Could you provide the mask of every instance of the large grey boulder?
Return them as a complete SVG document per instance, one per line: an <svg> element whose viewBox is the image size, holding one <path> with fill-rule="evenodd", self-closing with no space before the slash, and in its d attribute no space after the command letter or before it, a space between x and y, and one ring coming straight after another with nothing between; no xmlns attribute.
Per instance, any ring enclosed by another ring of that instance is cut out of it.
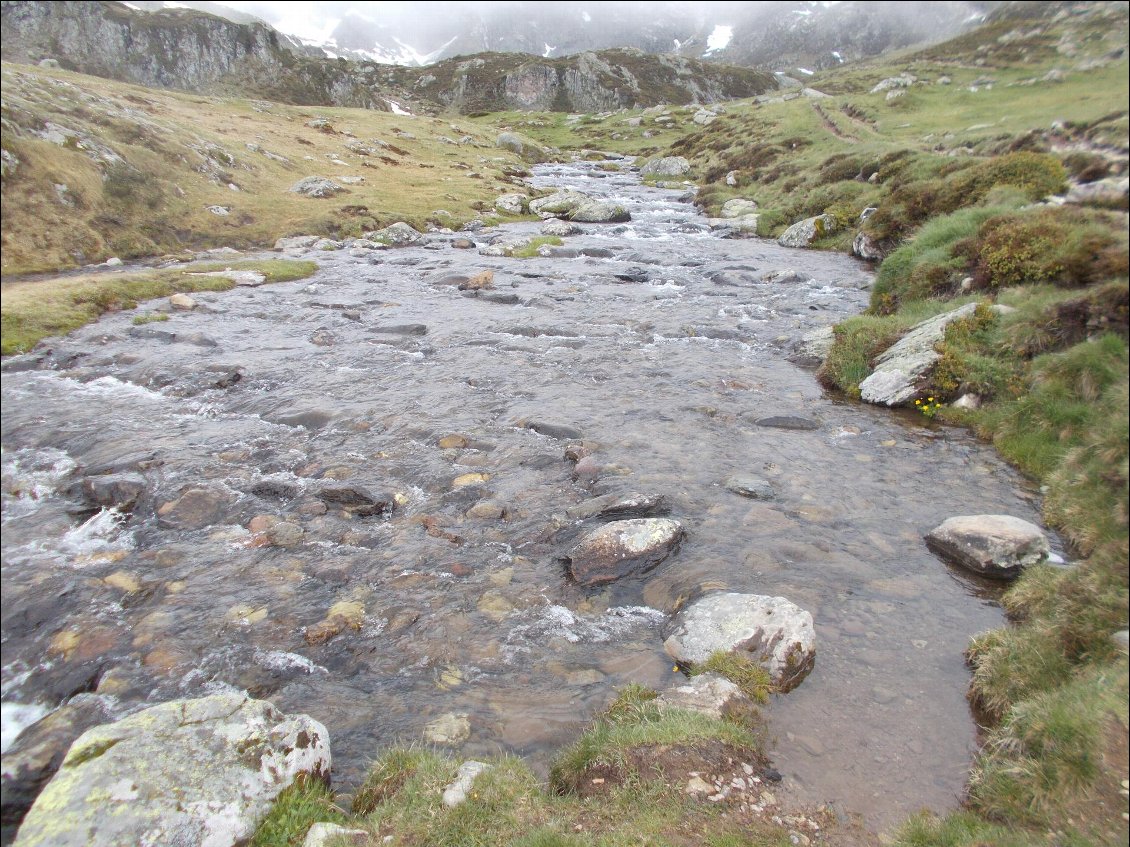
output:
<svg viewBox="0 0 1130 847"><path fill-rule="evenodd" d="M308 176L295 183L288 191L315 198L327 198L347 189L327 178L318 176Z"/></svg>
<svg viewBox="0 0 1130 847"><path fill-rule="evenodd" d="M701 664L717 651L745 654L767 670L773 684L782 692L790 691L802 682L814 666L816 650L814 625L811 614L782 597L734 593L717 593L705 596L686 607L676 616L673 629L664 646L668 654L680 663Z"/></svg>
<svg viewBox="0 0 1130 847"><path fill-rule="evenodd" d="M893 406L905 403L913 399L918 392L918 382L929 373L941 357L934 347L944 338L946 326L954 320L971 316L976 308L976 304L971 303L921 322L913 327L905 336L893 345L876 360L874 372L860 383L861 399L869 403Z"/></svg>
<svg viewBox="0 0 1130 847"><path fill-rule="evenodd" d="M861 230L857 232L852 244L852 254L860 258L870 261L877 261L882 259L884 255L882 250L870 236L865 232Z"/></svg>
<svg viewBox="0 0 1130 847"><path fill-rule="evenodd" d="M797 248L807 247L814 241L835 231L837 226L835 219L832 215L824 214L799 221L787 228L777 240L781 246Z"/></svg>
<svg viewBox="0 0 1130 847"><path fill-rule="evenodd" d="M1005 515L975 515L950 518L924 536L928 547L944 559L986 577L997 579L1010 579L1019 575L1024 568L1048 559L1050 549L1047 539L1038 526L1022 519Z"/></svg>
<svg viewBox="0 0 1130 847"><path fill-rule="evenodd" d="M495 199L495 208L499 211L509 215L522 215L530 200L527 195L520 193L511 193L502 195Z"/></svg>
<svg viewBox="0 0 1130 847"><path fill-rule="evenodd" d="M2 756L2 790L0 794L0 815L3 827L2 843L10 843L18 826L43 788L58 770L68 750L77 737L90 727L103 723L108 719L106 704L101 697L81 693L65 705L47 715L24 730Z"/></svg>
<svg viewBox="0 0 1130 847"><path fill-rule="evenodd" d="M646 163L641 169L641 174L645 176L651 175L658 176L680 176L690 171L690 163L686 158L679 156L673 156L654 159Z"/></svg>
<svg viewBox="0 0 1130 847"><path fill-rule="evenodd" d="M582 193L570 190L561 190L551 195L530 201L529 210L543 219L557 218L584 223L599 223L624 222L630 220L630 215L623 207L613 203L595 199Z"/></svg>
<svg viewBox="0 0 1130 847"><path fill-rule="evenodd" d="M535 199L529 202L529 210L543 219L556 217L567 218L579 206L590 199L587 195L565 188L545 197Z"/></svg>
<svg viewBox="0 0 1130 847"><path fill-rule="evenodd" d="M389 246L408 246L417 244L426 239L424 235L405 222L396 222L385 228L365 233L365 239L370 241Z"/></svg>
<svg viewBox="0 0 1130 847"><path fill-rule="evenodd" d="M19 831L15 847L134 847L138 845L203 845L223 847L246 844L280 792L294 782L299 773L327 779L331 764L329 740L325 727L306 715L284 715L269 703L233 693L160 704L118 721L88 729L71 746L58 772L36 800Z"/></svg>
<svg viewBox="0 0 1130 847"><path fill-rule="evenodd" d="M515 153L525 161L532 163L546 162L548 155L544 149L512 132L501 132L496 139L496 147L509 150Z"/></svg>
<svg viewBox="0 0 1130 847"><path fill-rule="evenodd" d="M731 219L753 214L758 211L758 205L756 201L744 198L732 198L724 203L720 212L722 218Z"/></svg>
<svg viewBox="0 0 1130 847"><path fill-rule="evenodd" d="M583 231L581 227L572 222L556 218L548 218L543 224L540 230L541 234L551 236L564 237L577 234Z"/></svg>
<svg viewBox="0 0 1130 847"><path fill-rule="evenodd" d="M570 571L575 580L583 586L597 585L614 581L628 574L645 572L661 563L678 545L684 534L683 527L678 521L666 518L642 518L616 521L602 526L586 535L570 552L568 559Z"/></svg>
<svg viewBox="0 0 1130 847"><path fill-rule="evenodd" d="M584 223L620 223L630 221L631 217L624 207L611 202L596 200L586 200L573 210L569 217L572 221Z"/></svg>

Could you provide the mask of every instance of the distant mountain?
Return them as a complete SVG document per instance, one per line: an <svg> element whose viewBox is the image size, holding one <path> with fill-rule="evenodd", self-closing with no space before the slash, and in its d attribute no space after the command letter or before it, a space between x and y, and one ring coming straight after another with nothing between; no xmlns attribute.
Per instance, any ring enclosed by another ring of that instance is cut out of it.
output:
<svg viewBox="0 0 1130 847"><path fill-rule="evenodd" d="M587 112L660 104L706 103L755 96L777 85L767 73L668 55L651 55L632 49L588 51L568 57L541 59L518 53L485 53L466 59L452 58L424 68L318 56L255 18L240 22L191 9L172 6L149 12L119 3L84 0L54 2L4 0L0 5L3 17L2 42L4 60L32 63L46 61L67 69L144 85L206 93L261 97L287 103L420 111L528 109Z"/></svg>
<svg viewBox="0 0 1130 847"><path fill-rule="evenodd" d="M667 54L772 70L818 69L878 54L890 49L942 41L983 18L998 2L795 2L575 2L569 3L495 2L483 4L439 0L427 3L382 4L371 12L360 2L338 19L327 37L316 40L293 39L298 49L336 57L412 66L428 65L452 57L488 52L526 53L547 59L612 48L634 48L650 54ZM246 24L255 19L213 2L162 3L140 2L130 4L150 11L164 7L190 7Z"/></svg>

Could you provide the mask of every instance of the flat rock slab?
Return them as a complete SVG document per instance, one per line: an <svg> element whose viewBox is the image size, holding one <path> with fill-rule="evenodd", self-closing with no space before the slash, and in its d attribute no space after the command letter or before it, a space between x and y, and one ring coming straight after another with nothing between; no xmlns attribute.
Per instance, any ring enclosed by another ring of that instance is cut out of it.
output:
<svg viewBox="0 0 1130 847"><path fill-rule="evenodd" d="M1005 515L975 515L950 518L924 536L928 547L944 559L986 577L997 579L1011 579L1019 575L1024 568L1045 561L1051 552L1046 536L1037 525L1022 519Z"/></svg>
<svg viewBox="0 0 1130 847"><path fill-rule="evenodd" d="M666 518L642 518L611 522L587 534L571 551L568 558L570 572L576 581L583 586L591 586L611 582L629 574L646 572L656 566L669 556L684 536L684 529L678 521Z"/></svg>
<svg viewBox="0 0 1130 847"><path fill-rule="evenodd" d="M137 845L186 844L226 847L247 843L279 793L303 773L324 779L330 773L331 759L328 735L323 725L305 715L285 715L269 703L233 693L168 702L86 731L71 746L57 774L38 797L19 830L16 847L133 847Z"/></svg>
<svg viewBox="0 0 1130 847"><path fill-rule="evenodd" d="M756 420L755 424L762 427L793 430L809 431L819 429L820 425L818 421L796 416L771 416L761 418Z"/></svg>
<svg viewBox="0 0 1130 847"><path fill-rule="evenodd" d="M782 692L790 691L802 682L814 666L816 649L814 625L811 614L782 597L733 593L718 593L705 596L686 607L676 616L672 633L665 642L666 652L680 663L701 664L717 651L745 653L767 670L774 685Z"/></svg>

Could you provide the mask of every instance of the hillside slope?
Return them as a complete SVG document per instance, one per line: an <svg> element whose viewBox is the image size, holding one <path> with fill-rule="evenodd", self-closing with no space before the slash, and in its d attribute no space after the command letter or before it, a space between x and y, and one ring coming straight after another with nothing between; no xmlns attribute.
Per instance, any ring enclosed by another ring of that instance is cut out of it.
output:
<svg viewBox="0 0 1130 847"><path fill-rule="evenodd" d="M249 100L212 98L142 88L73 73L3 64L3 268L4 274L63 268L119 257L149 256L191 248L264 245L291 234L352 235L399 220L456 227L491 205L523 169L516 156L494 147L495 133L438 120L356 109L308 109ZM288 191L297 181L312 174L332 178L344 189L333 197L313 198Z"/></svg>

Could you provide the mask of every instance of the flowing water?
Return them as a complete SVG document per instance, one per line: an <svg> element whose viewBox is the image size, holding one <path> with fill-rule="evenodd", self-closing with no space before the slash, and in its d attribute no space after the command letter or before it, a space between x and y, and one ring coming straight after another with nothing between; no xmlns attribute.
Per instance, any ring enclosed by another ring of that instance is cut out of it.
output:
<svg viewBox="0 0 1130 847"><path fill-rule="evenodd" d="M718 589L786 596L815 616L819 658L809 679L770 706L773 757L796 800L839 801L880 828L920 808L951 809L959 799L975 739L961 654L971 634L1003 622L991 588L952 571L924 548L923 533L951 515L991 512L1038 520L1031 492L985 447L960 430L826 396L811 374L786 360L793 340L863 309L871 272L845 256L784 249L769 241L720 239L678 192L642 187L634 174L577 164L539 166L535 182L614 197L633 213L629 225L592 225L566 242L581 254L524 260L481 256L435 234L430 244L355 257L343 251L317 254L321 270L309 280L195 296L201 307L161 323L132 326L133 312L111 315L32 356L7 361L3 375L3 690L6 718L38 714L78 691L96 691L118 714L158 701L235 688L316 717L331 730L337 783L348 790L384 746L420 739L425 726L446 713L466 714L471 729L460 754L520 753L539 767L628 681L661 688L679 681L662 649L665 623L678 602ZM587 591L570 582L560 558L586 528L566 512L596 494L629 491L663 495L689 533L678 553L648 574ZM81 498L81 479L109 471L139 471L147 486L131 514L93 509ZM358 516L314 496L327 483L396 497L393 514ZM720 484L737 472L765 477L777 491L773 502L743 499ZM266 546L247 527L264 513L303 529ZM494 269L496 290L472 297L444 277ZM759 426L769 416L797 416L816 423L810 431ZM592 454L576 467L563 454L580 440ZM538 232L527 222L502 228L507 236Z"/></svg>

